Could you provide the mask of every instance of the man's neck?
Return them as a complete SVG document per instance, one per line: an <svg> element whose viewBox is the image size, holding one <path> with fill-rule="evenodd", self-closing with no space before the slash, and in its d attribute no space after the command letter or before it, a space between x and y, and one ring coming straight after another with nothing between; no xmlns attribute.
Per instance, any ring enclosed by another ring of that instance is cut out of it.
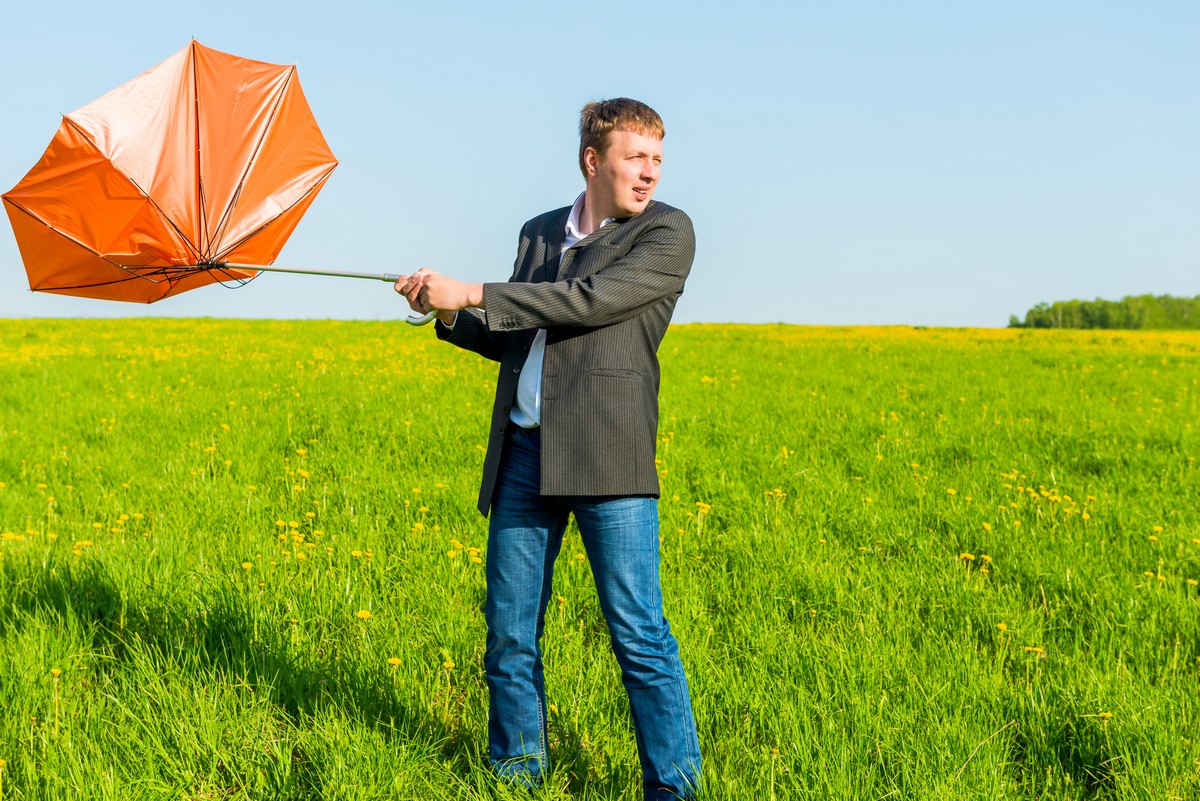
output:
<svg viewBox="0 0 1200 801"><path fill-rule="evenodd" d="M585 190L583 205L579 217L579 229L585 236L589 235L599 229L604 220L612 215L603 214L603 210L596 210L599 204L593 201L594 196L592 192Z"/></svg>

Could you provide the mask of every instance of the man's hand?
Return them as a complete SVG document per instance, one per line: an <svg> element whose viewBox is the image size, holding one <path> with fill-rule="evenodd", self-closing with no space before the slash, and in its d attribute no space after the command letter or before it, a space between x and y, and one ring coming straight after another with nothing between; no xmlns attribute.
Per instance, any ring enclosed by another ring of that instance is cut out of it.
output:
<svg viewBox="0 0 1200 801"><path fill-rule="evenodd" d="M447 325L452 324L458 310L468 307L483 308L483 285L464 283L422 268L414 274L400 277L396 282L395 290L407 298L412 309L418 313L425 314L432 310L438 310L440 319Z"/></svg>

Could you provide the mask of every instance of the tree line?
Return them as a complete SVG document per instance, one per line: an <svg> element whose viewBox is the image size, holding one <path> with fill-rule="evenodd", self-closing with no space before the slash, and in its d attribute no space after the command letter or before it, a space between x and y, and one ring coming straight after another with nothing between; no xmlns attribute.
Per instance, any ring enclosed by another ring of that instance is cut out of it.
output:
<svg viewBox="0 0 1200 801"><path fill-rule="evenodd" d="M1010 316L1009 327L1018 328L1143 329L1200 329L1200 295L1193 298L1169 296L1140 295L1125 297L1118 301L1099 299L1090 301L1080 300L1057 301L1053 303L1041 303L1026 312L1023 320L1014 315Z"/></svg>

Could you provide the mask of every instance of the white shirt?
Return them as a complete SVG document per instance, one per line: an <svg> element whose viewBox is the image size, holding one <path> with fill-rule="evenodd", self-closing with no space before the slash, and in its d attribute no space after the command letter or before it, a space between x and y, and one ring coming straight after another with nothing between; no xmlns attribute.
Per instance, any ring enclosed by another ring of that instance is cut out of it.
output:
<svg viewBox="0 0 1200 801"><path fill-rule="evenodd" d="M542 372L546 339L546 329L538 329L518 379L515 402L510 412L510 421L523 428L532 428L540 426ZM586 236L580 229L580 218L584 205L585 192L580 194L574 202L565 227L565 236L559 265L567 250ZM614 218L607 218L601 222L600 227L612 222Z"/></svg>

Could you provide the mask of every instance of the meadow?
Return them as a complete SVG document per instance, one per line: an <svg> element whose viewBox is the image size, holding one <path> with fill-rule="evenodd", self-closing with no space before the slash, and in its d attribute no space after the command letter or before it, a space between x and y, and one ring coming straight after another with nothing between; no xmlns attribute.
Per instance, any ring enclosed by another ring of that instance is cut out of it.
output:
<svg viewBox="0 0 1200 801"><path fill-rule="evenodd" d="M689 674L710 799L1200 799L1200 333L682 325L664 340L660 438L662 571L666 608ZM485 524L474 508L495 367L401 323L154 320L0 320L0 799L529 799L494 784L486 768L486 685L482 674ZM640 774L626 702L577 533L567 533L544 637L554 774L535 799L640 799Z"/></svg>

